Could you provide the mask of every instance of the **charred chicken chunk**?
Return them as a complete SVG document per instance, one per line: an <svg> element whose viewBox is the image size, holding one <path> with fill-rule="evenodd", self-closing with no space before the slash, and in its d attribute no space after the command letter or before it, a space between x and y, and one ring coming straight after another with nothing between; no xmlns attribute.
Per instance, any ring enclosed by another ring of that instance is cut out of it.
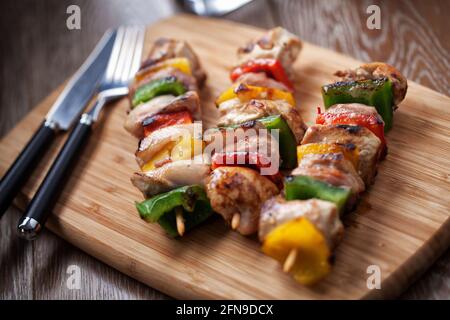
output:
<svg viewBox="0 0 450 320"><path fill-rule="evenodd" d="M272 88L281 90L285 91L289 91L290 90L287 86L280 82L268 77L266 73L262 72L254 73L256 72L248 72L250 73L245 73L241 76L235 81L236 83L261 87Z"/></svg>
<svg viewBox="0 0 450 320"><path fill-rule="evenodd" d="M229 126L234 124L238 124L272 115L281 115L285 119L296 139L298 144L301 140L307 127L306 127L300 114L297 109L285 101L281 100L257 100L253 99L248 102L241 103L238 99L232 99L219 105L219 110L222 116L219 120L219 126Z"/></svg>
<svg viewBox="0 0 450 320"><path fill-rule="evenodd" d="M302 44L298 37L284 29L280 27L277 27L272 29L257 40L250 42L246 45L238 49L238 53L239 65L252 59L267 58L278 59L286 71L292 70L292 65L295 61L302 47Z"/></svg>
<svg viewBox="0 0 450 320"><path fill-rule="evenodd" d="M328 154L309 154L304 156L301 160L298 167L292 171L292 175L306 175L338 187L349 187L353 193L358 194L364 191L365 187L363 182L356 171L352 163L344 157L343 153L330 153Z"/></svg>
<svg viewBox="0 0 450 320"><path fill-rule="evenodd" d="M268 156L279 157L279 147L277 141L271 137L270 132L263 133L258 130L262 129L266 129L263 125L255 121L249 121L236 128L219 128L211 132L207 132L204 137L207 146L204 150L211 150L211 153L233 153L231 152L242 153L246 152L253 153L260 153Z"/></svg>
<svg viewBox="0 0 450 320"><path fill-rule="evenodd" d="M373 116L377 118L382 122L383 121L381 117L378 113L375 107L362 104L358 103L349 103L347 104L338 104L334 105L326 110L327 113L332 114L343 114L352 113L356 114L369 116Z"/></svg>
<svg viewBox="0 0 450 320"><path fill-rule="evenodd" d="M374 176L376 175L377 167L377 163L380 156L381 148L381 140L369 130L367 128L353 125L314 125L308 128L302 141L302 144L313 143L328 143L351 144L355 145L358 149L359 153L359 162L358 173L367 186L372 184Z"/></svg>
<svg viewBox="0 0 450 320"><path fill-rule="evenodd" d="M338 187L347 187L351 189L352 194L345 207L350 210L354 207L360 195L365 189L364 183L356 171L352 163L344 157L342 153L330 153L328 154L309 154L304 156L296 169L292 171L291 175L302 175L311 177Z"/></svg>
<svg viewBox="0 0 450 320"><path fill-rule="evenodd" d="M227 222L233 223L234 217L238 216L239 222L237 225L237 231L244 235L249 235L255 233L258 228L261 204L271 197L279 193L277 186L267 178L248 168L242 167L220 167L212 171L212 172L206 183L206 191L211 203L213 210L220 214Z"/></svg>
<svg viewBox="0 0 450 320"><path fill-rule="evenodd" d="M196 78L198 86L201 87L204 83L206 79L206 74L203 69L197 56L191 47L188 43L184 41L166 38L160 38L155 41L146 61L142 65L140 71L141 72L150 67L164 60L181 57L187 58L189 61L193 76Z"/></svg>
<svg viewBox="0 0 450 320"><path fill-rule="evenodd" d="M357 68L353 70L348 70L338 71L334 74L339 77L344 81L366 80L371 79L377 79L386 77L392 82L393 86L394 103L397 105L403 100L406 94L407 90L407 79L394 67L388 64L381 62L372 62L364 64Z"/></svg>

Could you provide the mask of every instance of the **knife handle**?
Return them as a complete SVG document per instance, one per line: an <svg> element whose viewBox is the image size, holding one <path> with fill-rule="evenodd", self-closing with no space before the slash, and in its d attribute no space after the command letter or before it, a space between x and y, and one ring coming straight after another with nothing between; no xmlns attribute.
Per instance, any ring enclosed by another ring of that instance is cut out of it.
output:
<svg viewBox="0 0 450 320"><path fill-rule="evenodd" d="M0 218L1 218L31 174L34 168L36 168L39 161L43 156L56 135L56 130L54 124L45 120L35 133L28 143L2 178L0 184Z"/></svg>
<svg viewBox="0 0 450 320"><path fill-rule="evenodd" d="M65 184L69 178L75 160L80 153L91 132L92 122L92 117L88 114L83 114L78 124L73 130L61 150L51 167L35 195L29 204L25 212L19 221L18 226L18 233L20 237L29 240L35 239L44 225L54 206Z"/></svg>

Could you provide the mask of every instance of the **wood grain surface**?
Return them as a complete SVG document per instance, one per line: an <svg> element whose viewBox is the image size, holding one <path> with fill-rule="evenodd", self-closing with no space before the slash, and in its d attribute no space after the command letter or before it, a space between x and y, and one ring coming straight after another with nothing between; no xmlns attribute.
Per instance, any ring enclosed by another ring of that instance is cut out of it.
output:
<svg viewBox="0 0 450 320"><path fill-rule="evenodd" d="M72 73L82 62L107 27L129 22L149 24L180 9L172 2L132 1L125 6L123 1L7 1L0 2L2 40L0 54L1 60L0 89L0 134L5 134L33 106ZM399 67L409 78L443 93L449 95L448 56L450 40L448 32L448 22L440 12L449 12L449 3L445 1L394 1L377 2L382 9L382 30L372 31L365 28L365 9L375 1L255 1L225 17L229 19L267 28L279 24L295 32L303 39L353 56L362 60L385 60ZM25 243L14 237L13 233L19 214L13 207L3 218L0 224L1 239L0 246L0 298L6 299L59 298L109 299L143 298L150 299L167 297L123 275L81 252L49 232L45 232L40 240L32 243ZM419 281L406 292L403 298L450 298L450 255L448 251ZM65 26L65 9L72 3L80 5L82 12L82 30L68 31ZM80 290L68 290L65 284L67 277L66 268L73 263L82 269L82 285Z"/></svg>
<svg viewBox="0 0 450 320"><path fill-rule="evenodd" d="M143 223L136 214L131 199L141 199L139 192L126 183L132 171L137 168L132 158L136 139L124 134L122 126L128 103L126 98L112 106L97 128L54 210L55 214L47 225L51 230L94 256L125 273L177 298L285 298L289 299L334 298L388 298L397 296L414 277L447 248L450 240L449 202L437 195L447 192L448 183L446 170L450 165L450 160L446 157L449 131L450 113L447 109L450 99L411 82L407 98L396 115L395 129L389 135L391 153L381 167L376 183L364 197L357 211L346 217L346 235L336 254L336 264L330 276L313 288L301 287L279 269L278 264L260 252L258 242L229 231L219 219L204 225L178 241L168 238L160 226ZM213 125L217 118L213 100L229 83L227 73L234 61L236 48L234 33L239 33L245 41L261 34L261 30L234 24L185 16L178 16L158 23L147 29L146 51L156 38L163 35L171 37L178 35L193 45L212 80L202 92L205 126ZM298 78L296 84L296 98L300 103L302 116L309 122L315 113L315 106L321 103L320 85L332 81L334 70L358 65L359 61L305 43L301 56L295 67ZM0 142L0 168L3 172L26 142L58 94L58 90L48 97ZM44 161L24 189L25 197L18 202L20 208L35 191L50 161ZM368 265L377 265L381 268L382 290L369 290L366 285ZM429 154L433 155L427 170L423 170L421 162ZM417 130L426 126L429 130Z"/></svg>

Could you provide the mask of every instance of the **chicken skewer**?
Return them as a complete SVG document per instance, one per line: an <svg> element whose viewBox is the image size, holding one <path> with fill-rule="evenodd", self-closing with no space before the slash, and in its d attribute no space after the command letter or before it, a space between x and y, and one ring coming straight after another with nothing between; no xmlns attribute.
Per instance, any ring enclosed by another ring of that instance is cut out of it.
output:
<svg viewBox="0 0 450 320"><path fill-rule="evenodd" d="M384 131L386 118L390 121L388 107L394 110L406 93L406 79L391 67L380 63L366 64L353 71L337 72L346 83L328 85L323 87L324 105L329 108L325 113L319 112L315 124L307 130L296 108L292 93L292 72L290 68L300 49L300 42L278 27L258 40L239 50L240 64L230 73L235 85L220 96L216 101L221 115L218 132L222 136L224 128L232 131L268 128L284 128L284 140L280 139L281 166L290 167L289 152L283 152L281 144L291 147L300 143L295 158L299 165L284 182L284 191L280 196L279 173L265 176L254 170L264 168L260 154L247 151L253 146L259 146L260 142L247 137L242 144L234 142L235 152L216 151L212 160L211 173L208 165L187 163L191 158L201 155L185 147L194 145L192 121L178 112L187 112L194 119L200 119L199 101L195 91L197 83L204 81L204 73L192 67L191 78L186 77L186 61L175 54L160 54L165 50L153 50L156 54L137 75L130 100L134 106L127 119L127 129L142 140L136 154L137 160L144 172L134 174L132 181L149 199L137 205L142 217L151 222L159 222L162 226L175 225L175 230L167 229L171 235L183 235L192 225L184 212L194 212L193 203L199 203L203 212L209 212L199 220L203 220L214 210L230 222L231 228L245 235L258 231L264 252L282 262L284 272L292 272L300 283L311 284L324 277L330 270L330 259L343 234L341 215L355 206L360 195L374 180L378 163L387 152ZM183 131L188 131L188 138L174 143L170 139ZM376 96L372 96L363 90L361 83L372 85ZM346 89L355 92L347 101L341 101ZM166 48L181 47L173 41L162 41ZM243 166L233 159L242 156L255 162L246 161ZM172 151L174 147L189 157L177 157ZM188 53L185 58L189 61L196 55ZM189 66L199 66L198 62L189 62ZM197 138L201 151L205 145ZM155 83L163 88L155 90ZM173 200L168 206L167 197ZM230 163L218 161L231 159Z"/></svg>
<svg viewBox="0 0 450 320"><path fill-rule="evenodd" d="M387 148L384 135L385 123L377 110L385 110L375 103L373 107L354 102L355 97L373 94L369 87L369 92L354 90L349 100L343 99L341 94L337 99L340 103L331 105L325 113L319 112L315 124L307 130L298 149L298 166L285 181L284 197L278 196L269 200L263 205L259 229L260 239L263 243L263 251L281 262L284 272L292 272L297 281L304 284L313 284L328 274L333 251L342 237L343 228L339 218L346 211L351 210L366 187L373 183L379 161L385 156ZM358 82L374 78L374 72L369 76L360 70L389 70L390 74L376 75L383 77L384 81L390 76L399 81L395 86L391 86L391 91L382 93L389 96L385 101L396 101L387 106L393 110L406 94L406 79L392 67L379 63L365 64L356 71L346 73L359 76L350 85L354 88L362 88ZM324 95L325 104L332 98ZM334 84L323 87L333 88Z"/></svg>
<svg viewBox="0 0 450 320"><path fill-rule="evenodd" d="M292 94L294 88L292 66L301 49L301 43L297 37L283 29L278 27L271 30L261 37L238 49L238 65L231 72L230 77L234 84L220 95L216 102L220 114L219 127L226 128L229 135L241 130L255 129L258 134L263 129L278 129L280 134L277 147L272 141L271 154L282 159L277 164L261 165L259 159L266 158L262 152L253 152L248 150L259 150L264 143L247 137L243 140L234 142L234 151L217 149L212 158L212 172L206 183L206 189L212 208L230 224L232 229L246 235L257 232L260 209L263 202L280 192L280 175L277 167L293 168L296 163L295 149L305 133L306 127L295 104L295 100ZM276 171L269 175L262 174L262 169L273 165L276 166ZM238 155L243 155L248 160L257 159L253 161L237 161ZM231 159L233 156L235 160L224 163L216 160Z"/></svg>
<svg viewBox="0 0 450 320"><path fill-rule="evenodd" d="M131 108L125 122L125 129L141 140L136 155L136 160L141 170L131 177L131 183L142 192L146 200L135 204L141 217L150 222L158 222L171 236L182 236L185 232L211 215L212 211L203 188L204 180L210 172L209 165L193 159L201 156L203 148L201 129L193 120L201 120L201 111L198 90L204 84L206 76L195 53L186 42L172 39L160 38L154 44L146 61L144 61L130 86L130 100Z"/></svg>

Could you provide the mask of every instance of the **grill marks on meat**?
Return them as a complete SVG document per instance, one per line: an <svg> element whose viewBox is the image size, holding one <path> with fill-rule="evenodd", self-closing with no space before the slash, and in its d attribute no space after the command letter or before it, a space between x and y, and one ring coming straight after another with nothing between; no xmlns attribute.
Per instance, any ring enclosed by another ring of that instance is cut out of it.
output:
<svg viewBox="0 0 450 320"><path fill-rule="evenodd" d="M350 103L348 104L337 104L332 106L326 110L327 113L332 114L348 114L359 115L372 116L376 118L380 123L384 123L383 119L382 118L378 113L375 107L357 103Z"/></svg>
<svg viewBox="0 0 450 320"><path fill-rule="evenodd" d="M302 141L302 144L313 143L327 143L354 144L359 149L359 164L358 173L367 186L372 183L377 171L377 165L381 150L381 142L378 137L365 127L350 125L314 125L308 128Z"/></svg>
<svg viewBox="0 0 450 320"><path fill-rule="evenodd" d="M261 204L270 198L279 193L278 187L268 178L249 168L233 166L224 166L213 170L206 183L206 191L211 203L212 208L231 224L234 215L239 214L240 220L237 231L244 235L254 234L258 229ZM284 100L276 100L254 99L244 102L237 98L233 98L222 103L218 106L221 117L218 122L218 126L225 127L242 124L240 129L256 128L254 120L273 115L281 115L286 121L299 143L305 133L306 127L297 109ZM254 59L269 58L278 60L287 72L288 76L292 76L291 68L301 49L301 42L297 37L282 28L278 27L271 30L259 39L252 42L238 50L238 64L240 65ZM285 85L270 78L263 72L242 74L236 81L237 87L242 84L275 89L290 91ZM233 142L233 149L237 151L259 148L260 141L250 138L246 138L242 141ZM222 135L227 131L219 130L218 134Z"/></svg>
<svg viewBox="0 0 450 320"><path fill-rule="evenodd" d="M344 81L366 80L371 79L377 79L386 77L392 82L393 86L394 103L397 105L403 100L406 94L408 85L407 84L407 79L394 67L388 64L381 62L370 62L362 65L356 69L350 70L337 71L335 75L339 77Z"/></svg>
<svg viewBox="0 0 450 320"><path fill-rule="evenodd" d="M279 60L287 73L292 79L293 75L292 65L295 61L302 47L302 44L298 37L284 29L280 27L277 27L272 29L258 40L255 40L238 49L238 63L241 64L253 59L266 58L271 58Z"/></svg>
<svg viewBox="0 0 450 320"><path fill-rule="evenodd" d="M303 157L297 168L292 171L292 175L301 175L308 176L313 178L330 184L334 186L341 187L350 188L352 193L351 197L346 205L347 209L351 210L356 204L360 194L366 189L363 181L356 171L352 163L344 157L342 153L330 153L328 154L308 154Z"/></svg>
<svg viewBox="0 0 450 320"><path fill-rule="evenodd" d="M235 152L244 153L259 153L268 157L279 159L279 147L276 139L273 139L269 131L264 132L258 131L265 128L261 123L254 121L249 121L236 128L219 128L214 132L208 132L204 137L207 145L206 149L208 154L210 149L212 153L231 153Z"/></svg>
<svg viewBox="0 0 450 320"><path fill-rule="evenodd" d="M307 128L298 110L287 102L283 100L255 100L253 99L248 102L241 103L239 100L232 99L233 101L227 101L219 105L219 110L222 115L219 121L219 126L228 126L245 122L273 115L281 115L285 119L291 130L296 138L297 143L300 142Z"/></svg>
<svg viewBox="0 0 450 320"><path fill-rule="evenodd" d="M182 186L193 185L205 186L205 180L210 172L210 164L200 155L192 158L193 154L187 154L189 142L194 143L191 147L197 146L191 138L196 140L201 139L197 135L203 131L198 123L186 124L179 124L157 129L144 138L144 124L149 123L150 117L155 115L183 111L188 111L194 120L201 120L200 100L197 91L205 83L206 75L201 66L197 56L186 42L172 39L160 38L154 44L147 59L142 65L129 89L130 101L138 88L154 80L173 77L185 87L187 92L176 97L172 95L162 95L140 104L129 111L125 124L125 129L137 137L141 139L136 152L136 160L145 172L135 172L131 178L131 183L142 192L146 199ZM186 58L189 62L192 75L187 74L175 67L167 66L164 61L173 58ZM156 160L162 159L143 167L151 160L155 160L155 156L160 156ZM181 142L178 149L173 149L177 142ZM171 151L170 157L165 156ZM180 152L175 154L171 152Z"/></svg>
<svg viewBox="0 0 450 320"><path fill-rule="evenodd" d="M327 154L308 154L303 157L297 168L293 170L292 175L305 175L328 183L338 187L347 187L351 189L353 193L358 194L365 190L365 186L355 169L352 163L344 157L342 153L329 153Z"/></svg>
<svg viewBox="0 0 450 320"><path fill-rule="evenodd" d="M268 75L264 72L249 72L251 73L246 73L240 76L235 82L235 83L240 84L250 85L254 86L270 88L286 91L290 92L290 89L280 82L273 79L267 76Z"/></svg>
<svg viewBox="0 0 450 320"><path fill-rule="evenodd" d="M275 184L267 178L248 168L242 167L219 167L212 172L206 183L206 191L211 203L212 208L218 213L230 224L234 213L240 213L240 222L237 231L244 235L249 235L255 233L258 229L261 204L273 196L279 193L279 190Z"/></svg>
<svg viewBox="0 0 450 320"><path fill-rule="evenodd" d="M164 60L180 57L184 57L189 60L192 72L197 81L198 86L202 87L206 79L206 74L203 69L197 56L189 44L185 41L178 40L166 38L158 38L155 42L150 52L146 61L141 65L140 72Z"/></svg>

